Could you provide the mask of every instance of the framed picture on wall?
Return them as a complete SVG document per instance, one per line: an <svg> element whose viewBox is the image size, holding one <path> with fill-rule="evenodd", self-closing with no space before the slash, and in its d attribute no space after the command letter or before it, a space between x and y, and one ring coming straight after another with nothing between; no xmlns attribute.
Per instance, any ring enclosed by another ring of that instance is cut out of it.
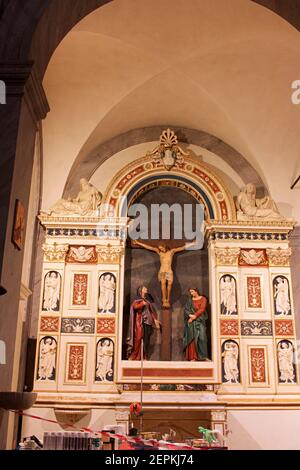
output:
<svg viewBox="0 0 300 470"><path fill-rule="evenodd" d="M25 222L26 210L22 203L18 200L16 200L13 228L12 237L12 241L15 246L20 250L22 250L24 243L25 226Z"/></svg>

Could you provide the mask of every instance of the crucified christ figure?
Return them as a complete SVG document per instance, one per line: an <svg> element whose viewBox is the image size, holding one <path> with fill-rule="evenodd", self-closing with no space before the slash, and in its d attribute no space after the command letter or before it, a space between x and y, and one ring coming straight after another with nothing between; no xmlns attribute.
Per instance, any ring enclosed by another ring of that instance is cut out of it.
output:
<svg viewBox="0 0 300 470"><path fill-rule="evenodd" d="M173 275L172 265L174 254L187 250L189 247L194 246L197 242L188 243L183 246L175 248L170 249L165 244L161 244L157 247L150 245L134 240L133 244L154 252L158 254L160 258L160 269L158 274L158 278L161 285L162 299L162 306L165 308L171 308L170 300L174 276Z"/></svg>

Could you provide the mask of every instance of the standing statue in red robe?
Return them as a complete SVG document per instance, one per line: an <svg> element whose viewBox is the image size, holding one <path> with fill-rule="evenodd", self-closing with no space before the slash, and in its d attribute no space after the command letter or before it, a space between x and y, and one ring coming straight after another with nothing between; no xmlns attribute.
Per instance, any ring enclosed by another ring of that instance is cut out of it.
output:
<svg viewBox="0 0 300 470"><path fill-rule="evenodd" d="M152 297L148 292L147 287L141 286L137 292L137 299L133 301L130 309L129 326L126 340L127 348L127 356L128 360L141 360L141 356L142 338L143 340L143 357L146 361L149 359L150 339L154 329L160 329L161 325L157 318L157 314L153 304L154 302Z"/></svg>

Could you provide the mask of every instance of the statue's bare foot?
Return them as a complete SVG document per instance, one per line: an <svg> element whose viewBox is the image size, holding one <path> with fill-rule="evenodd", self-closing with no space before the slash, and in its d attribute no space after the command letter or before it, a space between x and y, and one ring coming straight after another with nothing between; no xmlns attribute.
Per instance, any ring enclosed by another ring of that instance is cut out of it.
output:
<svg viewBox="0 0 300 470"><path fill-rule="evenodd" d="M163 304L162 304L164 308L170 308L171 307L170 302L166 301L163 301Z"/></svg>

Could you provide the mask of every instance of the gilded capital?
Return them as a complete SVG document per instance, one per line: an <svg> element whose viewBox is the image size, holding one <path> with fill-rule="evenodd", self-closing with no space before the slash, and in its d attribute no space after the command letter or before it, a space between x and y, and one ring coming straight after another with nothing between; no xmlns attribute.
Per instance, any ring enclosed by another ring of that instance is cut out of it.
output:
<svg viewBox="0 0 300 470"><path fill-rule="evenodd" d="M290 259L292 252L291 248L283 249L279 247L280 248L272 249L268 249L266 250L269 261L269 266L275 266L286 267L290 266Z"/></svg>
<svg viewBox="0 0 300 470"><path fill-rule="evenodd" d="M59 244L56 243L52 244L43 244L42 248L44 252L44 261L49 262L65 262L66 256L68 252L69 248L69 244Z"/></svg>
<svg viewBox="0 0 300 470"><path fill-rule="evenodd" d="M237 266L238 264L238 260L240 253L240 248L227 248L229 247L222 248L216 247L215 250L216 260L216 264L219 266Z"/></svg>
<svg viewBox="0 0 300 470"><path fill-rule="evenodd" d="M122 247L117 246L106 245L108 246L98 246L100 245L96 246L96 250L98 257L98 264L104 264L102 263L108 264L110 263L115 264L119 264L124 250Z"/></svg>

